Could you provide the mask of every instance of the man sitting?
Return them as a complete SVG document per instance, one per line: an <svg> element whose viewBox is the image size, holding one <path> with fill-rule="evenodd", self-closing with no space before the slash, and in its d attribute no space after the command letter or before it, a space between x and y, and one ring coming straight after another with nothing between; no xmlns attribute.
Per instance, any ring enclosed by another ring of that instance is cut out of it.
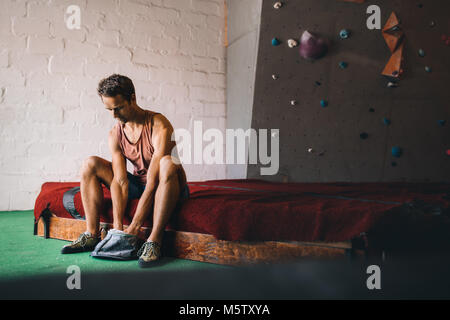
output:
<svg viewBox="0 0 450 320"><path fill-rule="evenodd" d="M173 128L170 122L161 114L140 108L137 104L135 90L132 80L124 76L115 74L100 81L97 91L105 107L118 122L109 133L108 142L112 155L112 162L96 156L91 156L84 161L81 172L80 191L86 219L87 230L74 242L62 248L62 253L71 253L87 251L92 251L100 241L99 221L103 206L103 200L102 182L111 192L113 212L113 225L114 229L136 236L151 212L153 204L153 223L151 233L139 252L139 265L143 267L149 266L161 256L160 250L166 225L178 202L189 196L189 191L186 181L186 174L181 164L174 163L171 154L176 145L171 139ZM137 209L130 225L123 231L123 219L128 199L139 199ZM134 166L133 174L127 172L126 159L129 159Z"/></svg>

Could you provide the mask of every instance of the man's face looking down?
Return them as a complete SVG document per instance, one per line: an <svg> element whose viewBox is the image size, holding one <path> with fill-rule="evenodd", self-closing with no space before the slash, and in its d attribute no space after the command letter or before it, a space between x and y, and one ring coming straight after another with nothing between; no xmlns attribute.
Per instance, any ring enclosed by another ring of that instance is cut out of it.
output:
<svg viewBox="0 0 450 320"><path fill-rule="evenodd" d="M130 114L132 108L131 104L133 101L133 96L130 102L123 98L121 94L119 94L113 97L107 97L102 95L101 98L107 110L111 111L113 117L123 123L126 123L130 118Z"/></svg>

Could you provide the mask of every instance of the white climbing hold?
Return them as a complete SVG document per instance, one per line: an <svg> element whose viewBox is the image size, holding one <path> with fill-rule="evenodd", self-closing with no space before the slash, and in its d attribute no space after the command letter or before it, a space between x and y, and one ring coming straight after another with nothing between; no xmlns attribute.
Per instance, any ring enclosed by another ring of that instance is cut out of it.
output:
<svg viewBox="0 0 450 320"><path fill-rule="evenodd" d="M297 101L295 100L291 100L291 102L290 102L292 106L296 105L297 103Z"/></svg>
<svg viewBox="0 0 450 320"><path fill-rule="evenodd" d="M282 3L278 1L278 2L275 3L274 6L275 9L279 9L282 5Z"/></svg>
<svg viewBox="0 0 450 320"><path fill-rule="evenodd" d="M293 39L289 39L288 42L288 46L291 48L295 47L299 44L298 43L297 41Z"/></svg>
<svg viewBox="0 0 450 320"><path fill-rule="evenodd" d="M273 73L272 78L275 80L279 79L278 78L278 76L274 74Z"/></svg>
<svg viewBox="0 0 450 320"><path fill-rule="evenodd" d="M398 84L393 82L388 82L387 87L398 87Z"/></svg>

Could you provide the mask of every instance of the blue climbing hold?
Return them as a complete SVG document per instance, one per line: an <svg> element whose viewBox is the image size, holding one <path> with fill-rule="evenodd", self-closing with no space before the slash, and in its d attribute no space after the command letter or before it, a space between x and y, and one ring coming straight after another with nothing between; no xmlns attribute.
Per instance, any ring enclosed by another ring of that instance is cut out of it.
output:
<svg viewBox="0 0 450 320"><path fill-rule="evenodd" d="M386 125L390 125L391 122L390 119L386 118L383 118L383 123Z"/></svg>
<svg viewBox="0 0 450 320"><path fill-rule="evenodd" d="M277 38L273 38L272 40L272 44L273 46L277 46L281 43Z"/></svg>
<svg viewBox="0 0 450 320"><path fill-rule="evenodd" d="M425 51L423 49L419 49L418 54L420 57L424 57L425 55Z"/></svg>
<svg viewBox="0 0 450 320"><path fill-rule="evenodd" d="M340 38L343 39L347 39L350 35L350 31L346 29L342 29L339 34Z"/></svg>
<svg viewBox="0 0 450 320"><path fill-rule="evenodd" d="M432 68L428 66L425 66L425 71L429 73L432 71Z"/></svg>
<svg viewBox="0 0 450 320"><path fill-rule="evenodd" d="M396 146L392 147L392 148L391 152L394 157L400 157L402 154L402 149L400 147Z"/></svg>
<svg viewBox="0 0 450 320"><path fill-rule="evenodd" d="M326 100L321 100L320 103L322 107L327 107L328 105L328 101Z"/></svg>
<svg viewBox="0 0 450 320"><path fill-rule="evenodd" d="M438 124L441 126L445 126L446 122L446 120L438 120Z"/></svg>
<svg viewBox="0 0 450 320"><path fill-rule="evenodd" d="M360 138L364 140L368 138L368 134L366 132L362 132L360 135Z"/></svg>
<svg viewBox="0 0 450 320"><path fill-rule="evenodd" d="M339 64L340 68L344 69L348 67L348 63L344 61L343 61L339 62Z"/></svg>

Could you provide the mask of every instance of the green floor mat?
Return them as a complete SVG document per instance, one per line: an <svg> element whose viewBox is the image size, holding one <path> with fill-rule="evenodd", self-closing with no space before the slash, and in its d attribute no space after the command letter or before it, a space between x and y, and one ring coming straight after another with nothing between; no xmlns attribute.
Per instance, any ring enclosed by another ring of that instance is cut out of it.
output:
<svg viewBox="0 0 450 320"><path fill-rule="evenodd" d="M33 235L33 223L34 219L33 210L28 211L20 211L0 212L0 240L1 246L0 253L0 280L13 279L32 276L52 274L66 274L67 268L72 265L78 266L82 272L96 272L127 271L152 272L178 270L230 268L225 266L188 260L164 257L164 264L154 268L144 269L140 269L136 261L121 261L101 260L90 257L88 252L68 255L64 255L60 254L61 247L69 242L53 239L45 239L41 237Z"/></svg>

